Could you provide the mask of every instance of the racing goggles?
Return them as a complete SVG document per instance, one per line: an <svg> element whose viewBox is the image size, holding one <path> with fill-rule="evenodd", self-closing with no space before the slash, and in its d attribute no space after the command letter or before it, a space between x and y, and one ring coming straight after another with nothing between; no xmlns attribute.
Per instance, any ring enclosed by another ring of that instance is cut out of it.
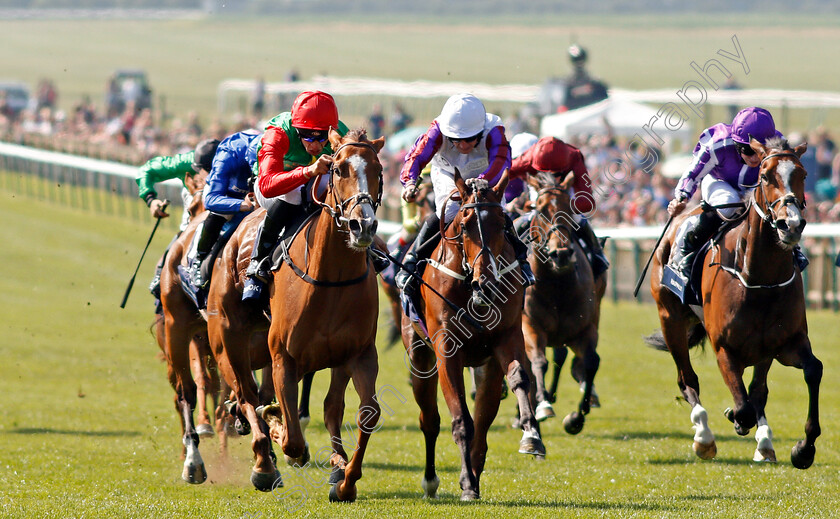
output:
<svg viewBox="0 0 840 519"><path fill-rule="evenodd" d="M328 131L318 130L298 129L298 133L301 139L307 142L323 142L327 140L328 136Z"/></svg>
<svg viewBox="0 0 840 519"><path fill-rule="evenodd" d="M745 156L752 156L756 153L755 152L749 145L740 143L736 143L736 148L740 154L744 155Z"/></svg>
<svg viewBox="0 0 840 519"><path fill-rule="evenodd" d="M471 142L480 140L483 135L483 131L477 134L470 137L464 138L457 138L449 137L449 139L453 144L456 143L463 141L467 142Z"/></svg>

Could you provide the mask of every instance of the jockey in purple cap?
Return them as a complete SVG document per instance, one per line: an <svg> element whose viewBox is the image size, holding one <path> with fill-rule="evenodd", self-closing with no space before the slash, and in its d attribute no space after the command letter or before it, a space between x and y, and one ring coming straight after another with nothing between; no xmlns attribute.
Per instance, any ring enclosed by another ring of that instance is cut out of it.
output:
<svg viewBox="0 0 840 519"><path fill-rule="evenodd" d="M668 206L670 216L678 216L685 208L688 201L699 186L705 209L703 213L685 220L677 235L684 235L681 245L675 248L667 268L687 282L696 252L718 229L723 219L732 218L746 195L758 182L760 160L749 144L751 137L764 144L772 137L784 137L776 128L772 115L764 108L750 107L740 111L735 117L731 125L720 123L708 128L702 133L693 153L693 159L687 171L682 175L675 189L675 197ZM807 265L807 261L797 249L797 259Z"/></svg>

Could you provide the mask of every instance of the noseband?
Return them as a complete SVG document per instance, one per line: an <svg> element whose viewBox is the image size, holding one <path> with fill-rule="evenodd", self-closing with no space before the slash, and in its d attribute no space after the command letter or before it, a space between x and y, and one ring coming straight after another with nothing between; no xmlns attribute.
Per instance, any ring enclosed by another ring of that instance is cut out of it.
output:
<svg viewBox="0 0 840 519"><path fill-rule="evenodd" d="M762 197L766 206L763 210L753 198L753 206L760 217L763 220L775 230L779 230L776 222L779 218L777 210L788 205L792 205L796 207L801 211L805 209L806 203L800 200L791 192L786 193L772 202L768 202L768 198L766 194L766 186L767 178L765 174L761 173L759 177L759 181L757 185L761 188ZM764 157L759 166L760 168L769 158L782 157L788 157L796 159L797 164L799 161L799 156L792 152L782 152L770 154Z"/></svg>
<svg viewBox="0 0 840 519"><path fill-rule="evenodd" d="M343 224L348 224L350 220L344 215L350 213L356 207L366 203L370 205L375 213L381 203L383 187L383 176L381 170L378 176L378 195L375 201L370 193L366 191L361 191L353 195L347 199L342 199L340 194L336 191L334 183L334 176L338 169L334 161L329 168L328 192L332 193L335 200L335 205L331 206L319 200L315 195L319 182L315 182L312 187L312 194L311 199L329 213L335 222L336 226L341 229ZM349 142L341 145L333 152L332 156L335 157L343 149L350 146L367 148L373 151L374 155L378 155L377 151L372 144L364 142Z"/></svg>

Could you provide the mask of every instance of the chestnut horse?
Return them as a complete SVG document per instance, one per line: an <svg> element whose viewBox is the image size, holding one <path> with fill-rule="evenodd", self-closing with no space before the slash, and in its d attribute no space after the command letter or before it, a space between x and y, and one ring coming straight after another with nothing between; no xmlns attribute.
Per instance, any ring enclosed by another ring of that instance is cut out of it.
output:
<svg viewBox="0 0 840 519"><path fill-rule="evenodd" d="M581 362L583 376L581 382L583 394L577 410L564 418L565 431L573 435L581 431L590 408L595 376L601 360L596 351L601 303L606 287L606 275L595 278L585 252L575 237L572 201L569 191L574 181L574 173L569 173L561 184L557 184L552 174L543 174L529 177L529 183L537 190L536 215L532 218L528 233L532 245L529 260L538 282L527 289L523 317L523 330L526 350L535 382L534 400L536 417L539 421L555 416L545 384L545 377L548 365L545 352L548 346L557 349L568 347ZM559 373L562 363L555 366L555 374Z"/></svg>
<svg viewBox="0 0 840 519"><path fill-rule="evenodd" d="M455 182L462 204L453 221L441 232L443 239L433 253L422 276L420 313L425 316L428 334L406 316L402 317L402 336L409 360L414 396L421 410L420 421L426 444L426 463L422 486L427 497L434 497L440 482L435 470L435 443L441 427L437 401L437 378L452 418L452 434L461 454L460 488L462 501L480 498L480 477L485 465L487 449L487 433L498 411L505 374L522 410L523 437L520 443L520 452L544 457L545 451L528 398L529 384L523 365L525 358L522 330L522 307L525 289L513 248L504 237L505 215L501 202L507 182L507 172L493 189L482 179L463 180L456 170ZM463 372L466 366L478 367L474 421L467 406Z"/></svg>
<svg viewBox="0 0 840 519"><path fill-rule="evenodd" d="M370 142L364 131L356 129L343 137L331 130L328 138L335 151L323 200L311 196L321 209L307 220L295 236L268 288L271 320L268 332L268 346L278 404L259 410L245 338L258 320L265 320L261 312L241 302L242 288L255 234L263 212L250 215L240 225L222 255L208 291L208 334L222 374L236 393L239 408L250 424L255 461L250 480L258 490L270 491L280 476L270 454L271 438L279 443L288 459L303 465L308 453L296 407L299 380L310 372L332 368L324 418L332 443L330 500L354 501L364 454L372 430L379 418L379 406L375 398L378 363L375 341L378 313L378 293L375 273L367 258L366 250L373 242L378 223L375 214L382 188L382 168L377 155L384 144L384 137ZM353 458L349 459L340 441L346 387L351 378L360 398L359 433ZM269 421L268 431L261 419Z"/></svg>
<svg viewBox="0 0 840 519"><path fill-rule="evenodd" d="M695 428L694 451L700 458L709 459L717 455L714 435L709 427L707 413L700 403L698 379L689 359L689 349L708 335L724 380L734 398L734 410L725 411L739 435L745 435L757 424L755 461L775 461L776 457L765 409L768 396L767 375L773 361L802 369L809 394L808 416L805 425L805 438L794 446L791 453L792 464L799 469L809 468L815 458L815 441L820 434L818 397L823 364L813 355L808 335L802 277L791 250L800 241L805 222L802 212L805 205L804 185L806 173L799 159L806 149L804 144L792 150L784 139L770 139L765 146L753 139L750 144L761 159L758 182L747 202L747 209L741 221L729 227L702 256L701 307L694 307L698 315L661 284L663 267L667 263L678 227L674 225L655 253L651 289L659 311L661 331L645 339L652 346L669 350L676 364L679 387L692 409L690 416ZM747 366L755 366L748 392L742 379Z"/></svg>

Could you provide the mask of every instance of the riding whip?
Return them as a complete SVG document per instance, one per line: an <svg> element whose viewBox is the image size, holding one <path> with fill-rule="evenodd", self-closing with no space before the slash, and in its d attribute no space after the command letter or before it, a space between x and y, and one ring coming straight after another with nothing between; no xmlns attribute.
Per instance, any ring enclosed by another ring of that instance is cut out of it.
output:
<svg viewBox="0 0 840 519"><path fill-rule="evenodd" d="M124 309L128 298L131 291L141 264L158 227L161 221L162 217L158 217L146 244L137 266L132 277L129 282L123 298L120 307ZM168 200L164 200L160 211L164 211L170 202Z"/></svg>
<svg viewBox="0 0 840 519"><path fill-rule="evenodd" d="M638 280L633 293L633 296L636 297L642 284L653 257L670 225L674 218L674 216L670 216L664 227L662 232L657 241Z"/></svg>

